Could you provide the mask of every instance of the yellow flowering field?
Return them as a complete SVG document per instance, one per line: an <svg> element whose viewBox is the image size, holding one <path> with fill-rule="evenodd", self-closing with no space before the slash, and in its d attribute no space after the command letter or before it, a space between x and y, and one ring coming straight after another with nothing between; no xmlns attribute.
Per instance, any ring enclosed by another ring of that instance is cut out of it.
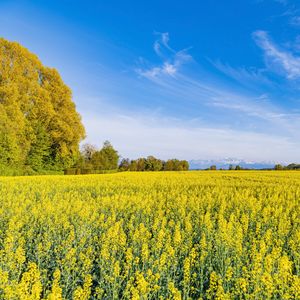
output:
<svg viewBox="0 0 300 300"><path fill-rule="evenodd" d="M300 172L250 171L234 171L202 172L183 172L123 173L100 175L15 177L0 178L0 299L7 299L300 299Z"/></svg>

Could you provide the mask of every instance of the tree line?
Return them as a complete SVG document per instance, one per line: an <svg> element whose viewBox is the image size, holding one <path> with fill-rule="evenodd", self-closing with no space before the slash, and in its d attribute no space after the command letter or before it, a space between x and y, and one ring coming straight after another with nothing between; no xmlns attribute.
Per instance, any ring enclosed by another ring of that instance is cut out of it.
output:
<svg viewBox="0 0 300 300"><path fill-rule="evenodd" d="M233 166L235 165L230 164L228 168L228 170L247 170L239 165ZM210 167L205 170L217 170L217 166L215 165L211 165ZM224 168L220 168L219 170L225 170Z"/></svg>
<svg viewBox="0 0 300 300"><path fill-rule="evenodd" d="M265 168L261 170L274 170L278 171L283 170L300 170L300 164L299 164L292 163L286 166L285 166L281 164L277 164L272 168ZM253 169L245 168L239 165L233 166L235 165L229 165L228 169L223 168L219 168L219 170L255 170ZM212 165L208 168L204 170L218 170L216 165Z"/></svg>
<svg viewBox="0 0 300 300"><path fill-rule="evenodd" d="M146 158L139 158L135 160L123 159L121 161L119 166L119 170L122 171L185 171L189 169L189 165L188 161L184 160L172 159L166 160L166 161L158 159L153 156L149 156Z"/></svg>
<svg viewBox="0 0 300 300"><path fill-rule="evenodd" d="M290 164L286 166L280 164L276 164L274 168L276 170L300 170L300 164L297 164L294 163Z"/></svg>
<svg viewBox="0 0 300 300"><path fill-rule="evenodd" d="M71 168L67 168L64 173L69 175L76 174L106 173L116 171L184 171L189 169L189 164L187 160L170 159L165 161L154 157L155 156L149 156L145 158L140 158L133 160L126 158L121 159L118 153L109 141L105 141L101 149L97 149L97 147L90 144L84 144L81 149L80 157L77 163Z"/></svg>

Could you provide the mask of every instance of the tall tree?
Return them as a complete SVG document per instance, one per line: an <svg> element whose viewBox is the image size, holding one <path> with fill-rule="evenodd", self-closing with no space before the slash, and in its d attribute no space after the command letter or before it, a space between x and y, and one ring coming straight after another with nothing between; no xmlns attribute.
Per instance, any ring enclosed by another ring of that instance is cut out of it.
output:
<svg viewBox="0 0 300 300"><path fill-rule="evenodd" d="M100 151L104 159L104 169L107 170L111 170L118 169L118 165L119 157L118 152L117 152L109 141L105 141L101 150Z"/></svg>
<svg viewBox="0 0 300 300"><path fill-rule="evenodd" d="M43 66L37 57L17 43L0 38L0 163L22 166L26 164L32 164L33 169L41 165L45 168L59 169L72 165L79 155L79 142L84 138L85 132L79 115L74 104L71 91L63 82L58 72L54 69Z"/></svg>
<svg viewBox="0 0 300 300"><path fill-rule="evenodd" d="M114 170L118 169L118 165L119 157L118 153L113 147L109 141L105 141L101 150L97 151L92 155L91 162L92 168L96 170Z"/></svg>

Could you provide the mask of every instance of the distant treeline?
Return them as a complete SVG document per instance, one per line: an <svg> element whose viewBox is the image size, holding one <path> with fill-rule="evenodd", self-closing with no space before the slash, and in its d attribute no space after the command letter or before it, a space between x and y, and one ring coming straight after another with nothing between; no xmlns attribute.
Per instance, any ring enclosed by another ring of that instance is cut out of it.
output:
<svg viewBox="0 0 300 300"><path fill-rule="evenodd" d="M276 170L300 170L300 164L297 164L293 163L291 164L290 164L286 166L284 166L280 164L276 164L274 168Z"/></svg>
<svg viewBox="0 0 300 300"><path fill-rule="evenodd" d="M156 158L152 156L148 156L147 158L140 158L135 160L123 159L122 159L118 169L121 171L184 171L189 170L189 164L187 160L170 159L166 161L161 160Z"/></svg>
<svg viewBox="0 0 300 300"><path fill-rule="evenodd" d="M188 161L175 159L162 160L152 156L144 157L132 160L127 158L120 159L118 152L109 141L105 141L101 149L97 149L96 146L89 144L84 144L81 148L80 155L76 163L70 168L65 169L64 173L67 175L92 174L98 174L131 171L184 171L189 170L189 165ZM263 169L266 170L300 170L300 164L293 163L286 166L277 163L273 168ZM218 169L215 164L204 170L255 170L236 165L230 164L227 169L223 168Z"/></svg>
<svg viewBox="0 0 300 300"><path fill-rule="evenodd" d="M300 170L300 164L297 164L293 163L286 166L284 166L280 164L277 164L273 167L275 168L271 168L257 169L260 170ZM239 165L233 166L235 165L229 165L228 169L222 168L220 168L218 169L216 165L213 165L206 169L205 170L256 170L254 169L245 168Z"/></svg>
<svg viewBox="0 0 300 300"><path fill-rule="evenodd" d="M229 165L228 170L247 170L242 167L238 165L234 166L235 165ZM217 166L215 165L213 165L208 168L205 170L217 170ZM224 168L220 168L219 170L225 170Z"/></svg>
<svg viewBox="0 0 300 300"><path fill-rule="evenodd" d="M118 153L109 141L105 141L102 148L98 150L95 146L88 144L83 145L80 153L80 157L76 164L71 168L65 169L65 174L69 175L86 174L93 174L110 173L118 171L184 171L189 169L189 164L187 160L170 159L165 161L154 157L155 156L149 156L146 158L140 158L133 160L126 158L121 159Z"/></svg>

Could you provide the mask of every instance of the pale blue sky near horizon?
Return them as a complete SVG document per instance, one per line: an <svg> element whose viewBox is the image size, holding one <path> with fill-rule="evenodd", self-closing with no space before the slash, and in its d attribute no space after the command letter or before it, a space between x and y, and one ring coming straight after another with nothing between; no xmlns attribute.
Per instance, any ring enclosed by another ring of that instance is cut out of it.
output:
<svg viewBox="0 0 300 300"><path fill-rule="evenodd" d="M249 161L300 162L300 2L288 0L170 1L58 1L34 1L0 0L0 36L11 41L17 41L39 57L43 64L57 69L65 82L73 90L73 98L82 117L87 133L86 141L100 146L104 140L109 139L122 156L131 158L153 155L164 159L174 157L185 159L220 159L228 157L240 158Z"/></svg>

